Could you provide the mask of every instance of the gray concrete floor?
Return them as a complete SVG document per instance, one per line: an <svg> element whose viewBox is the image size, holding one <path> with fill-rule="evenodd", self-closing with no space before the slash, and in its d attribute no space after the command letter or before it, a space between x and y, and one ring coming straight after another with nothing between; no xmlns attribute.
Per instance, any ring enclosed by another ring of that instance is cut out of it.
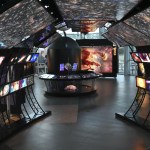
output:
<svg viewBox="0 0 150 150"><path fill-rule="evenodd" d="M44 81L40 80L36 77L35 82L34 90L37 98L39 102L45 110L52 110L52 115L40 120L29 127L23 130L17 134L11 137L3 143L7 146L12 150L150 150L150 132L147 131L127 122L119 120L115 118L115 113L123 112L123 113L127 110L134 98L136 93L135 81L135 77L133 76L124 77L123 75L118 75L117 79L113 78L101 78L96 81L97 91L95 94L87 95L83 96L69 97L57 97L46 95L44 91L45 89Z"/></svg>

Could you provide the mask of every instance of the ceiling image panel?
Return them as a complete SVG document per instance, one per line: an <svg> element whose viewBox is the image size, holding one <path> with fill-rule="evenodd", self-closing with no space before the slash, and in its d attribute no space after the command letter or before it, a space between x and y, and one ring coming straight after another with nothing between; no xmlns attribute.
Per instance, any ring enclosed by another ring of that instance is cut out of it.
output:
<svg viewBox="0 0 150 150"><path fill-rule="evenodd" d="M31 49L35 46L36 46L42 43L48 38L55 33L56 33L56 29L51 25L48 25L47 27L39 31L34 34L31 35L31 36L24 39L23 40L22 42L14 46L15 47L27 47Z"/></svg>
<svg viewBox="0 0 150 150"><path fill-rule="evenodd" d="M103 36L109 40L110 41L114 43L118 46L126 46L131 45L125 41L120 37L116 35L112 32L107 32L102 35Z"/></svg>
<svg viewBox="0 0 150 150"><path fill-rule="evenodd" d="M78 30L77 32L85 33L89 32L93 32L97 30L96 29L100 27L100 28L104 26L104 25L107 21L94 20L90 19L86 19L84 20L69 20L65 21L68 27L68 28L72 28L72 30Z"/></svg>
<svg viewBox="0 0 150 150"><path fill-rule="evenodd" d="M24 37L29 36L46 27L53 21L53 19L39 3L35 0L24 0L9 9L1 14L0 19L0 31L1 35L0 38L0 42L5 43L3 44L7 46L6 47L10 48L21 42L21 41Z"/></svg>
<svg viewBox="0 0 150 150"><path fill-rule="evenodd" d="M143 34L137 30L122 22L121 22L116 25L112 27L107 31L110 32L114 32L112 33L120 37L125 41L131 44L131 45L138 46L142 46L149 45L150 43L150 38L147 36Z"/></svg>
<svg viewBox="0 0 150 150"><path fill-rule="evenodd" d="M141 32L150 37L150 8L147 9L133 16L126 20L125 19L125 23L140 31Z"/></svg>
<svg viewBox="0 0 150 150"><path fill-rule="evenodd" d="M79 20L87 18L87 19L90 18L104 20L119 20L123 18L130 10L138 4L141 0L55 0L64 18L64 20Z"/></svg>

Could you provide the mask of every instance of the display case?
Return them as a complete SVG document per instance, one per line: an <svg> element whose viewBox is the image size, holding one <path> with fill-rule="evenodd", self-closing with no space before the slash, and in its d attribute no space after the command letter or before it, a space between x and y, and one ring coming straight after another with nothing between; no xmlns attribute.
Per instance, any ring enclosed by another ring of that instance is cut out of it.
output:
<svg viewBox="0 0 150 150"><path fill-rule="evenodd" d="M146 47L137 47L137 52L132 52L131 55L133 59L138 65L138 76L136 76L136 82L137 92L135 97L133 101L126 112L124 113L116 113L116 117L123 120L126 120L135 124L145 129L150 131L150 77L149 64L150 66L149 55L150 47Z"/></svg>
<svg viewBox="0 0 150 150"><path fill-rule="evenodd" d="M51 111L44 111L38 102L33 91L34 79L34 66L33 64L36 60L38 56L38 53L30 53L28 49L14 48L10 49L2 49L0 54L0 58L3 58L1 62L0 69L0 141L3 140L8 137L12 134L18 131L23 127L36 120L49 114L51 114Z"/></svg>
<svg viewBox="0 0 150 150"><path fill-rule="evenodd" d="M46 93L58 95L77 95L94 92L96 91L95 80L101 76L103 75L101 74L97 74L91 71L79 71L77 72L71 72L68 74L44 74L39 76L40 79L44 80L46 87Z"/></svg>

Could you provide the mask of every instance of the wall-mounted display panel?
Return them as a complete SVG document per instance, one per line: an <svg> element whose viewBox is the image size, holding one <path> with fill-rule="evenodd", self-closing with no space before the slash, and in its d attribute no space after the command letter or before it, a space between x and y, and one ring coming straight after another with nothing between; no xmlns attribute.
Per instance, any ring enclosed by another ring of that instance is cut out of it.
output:
<svg viewBox="0 0 150 150"><path fill-rule="evenodd" d="M145 78L137 77L136 78L136 86L141 88L146 89L146 82Z"/></svg>
<svg viewBox="0 0 150 150"><path fill-rule="evenodd" d="M93 71L96 73L101 74L106 77L115 77L117 76L118 68L118 56L117 47L115 47L114 48L113 43L106 39L82 39L80 40L76 40L79 45L81 49L81 70L84 70Z"/></svg>
<svg viewBox="0 0 150 150"><path fill-rule="evenodd" d="M7 85L1 86L0 89L0 96L5 96L9 93L10 85L8 83Z"/></svg>
<svg viewBox="0 0 150 150"><path fill-rule="evenodd" d="M146 63L150 63L150 58L149 53L146 53L142 52L144 53L140 52L132 52L130 53L133 60L137 63L141 63L142 62Z"/></svg>
<svg viewBox="0 0 150 150"><path fill-rule="evenodd" d="M81 70L95 71L93 72L97 73L112 73L113 71L113 47L109 46L95 46L91 47L81 47Z"/></svg>
<svg viewBox="0 0 150 150"><path fill-rule="evenodd" d="M39 45L37 47L41 48L45 48L49 46L51 44L57 39L62 36L58 33L56 33L52 35L47 39Z"/></svg>
<svg viewBox="0 0 150 150"><path fill-rule="evenodd" d="M29 76L20 80L9 83L5 85L1 85L0 88L0 97L7 96L7 95L15 92L23 88L27 88L25 87L30 86L34 84L34 77L33 76Z"/></svg>
<svg viewBox="0 0 150 150"><path fill-rule="evenodd" d="M0 56L0 66L5 58L4 56Z"/></svg>
<svg viewBox="0 0 150 150"><path fill-rule="evenodd" d="M136 53L133 52L132 54L132 52L130 53L132 58L134 62L138 63L142 62L142 61L139 56L138 53L134 52Z"/></svg>

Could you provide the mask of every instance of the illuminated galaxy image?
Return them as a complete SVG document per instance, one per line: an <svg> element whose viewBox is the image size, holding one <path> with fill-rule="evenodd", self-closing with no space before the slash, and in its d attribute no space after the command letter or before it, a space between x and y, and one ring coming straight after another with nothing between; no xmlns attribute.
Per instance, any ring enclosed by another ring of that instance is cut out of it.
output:
<svg viewBox="0 0 150 150"><path fill-rule="evenodd" d="M94 71L96 73L112 73L113 68L112 65L112 59L113 47L109 46L95 46L93 47L81 47L81 59L82 63L81 66L81 70L85 70Z"/></svg>

